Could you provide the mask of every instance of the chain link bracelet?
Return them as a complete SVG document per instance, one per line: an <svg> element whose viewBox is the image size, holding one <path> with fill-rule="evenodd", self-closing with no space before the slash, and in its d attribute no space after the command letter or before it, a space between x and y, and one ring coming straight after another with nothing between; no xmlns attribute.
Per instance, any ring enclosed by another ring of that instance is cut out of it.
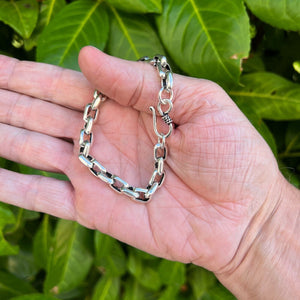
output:
<svg viewBox="0 0 300 300"><path fill-rule="evenodd" d="M140 61L148 62L157 69L161 80L161 88L158 94L158 99L157 110L162 119L168 126L168 133L161 133L157 128L156 112L153 106L150 107L153 117L153 126L155 134L158 138L158 142L154 147L154 162L155 160L154 170L146 188L135 187L130 185L118 176L111 173L92 156L90 155L90 151L93 139L92 128L94 123L97 119L100 105L108 98L96 89L92 102L86 105L83 116L84 126L80 133L79 144L79 159L83 165L87 167L93 175L100 179L117 192L128 196L136 201L145 203L150 201L151 197L163 183L165 176L164 165L167 155L166 138L169 137L173 129L173 122L169 115L173 105L173 76L171 68L167 61L166 57L161 55L156 55L151 59L148 57L141 58ZM162 110L165 106L166 110Z"/></svg>

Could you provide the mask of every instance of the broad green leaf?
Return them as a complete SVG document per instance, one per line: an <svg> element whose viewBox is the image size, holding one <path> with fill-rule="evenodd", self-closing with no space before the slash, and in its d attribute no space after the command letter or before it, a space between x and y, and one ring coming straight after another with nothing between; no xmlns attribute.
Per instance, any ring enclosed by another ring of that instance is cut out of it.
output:
<svg viewBox="0 0 300 300"><path fill-rule="evenodd" d="M58 294L65 291L69 291L77 286L86 276L92 264L92 256L89 249L91 234L89 230L74 222L63 220L58 220L53 243L53 248L50 254L46 279L44 285L45 293L50 291L55 294Z"/></svg>
<svg viewBox="0 0 300 300"><path fill-rule="evenodd" d="M118 277L111 277L106 275L99 280L95 287L92 298L91 300L111 300L120 299L119 297L120 283L120 278Z"/></svg>
<svg viewBox="0 0 300 300"><path fill-rule="evenodd" d="M37 232L34 237L33 242L33 252L35 263L37 266L45 270L47 269L49 254L50 254L51 240L52 236L51 235L51 230L49 220L49 215L44 215L43 220Z"/></svg>
<svg viewBox="0 0 300 300"><path fill-rule="evenodd" d="M103 1L79 0L68 5L58 13L45 29L38 40L37 51L37 60L43 62L58 65L72 69L79 70L78 62L77 61L79 52L82 47L87 45L91 45L103 50L105 46L108 37L109 23L107 14L105 8L102 4Z"/></svg>
<svg viewBox="0 0 300 300"><path fill-rule="evenodd" d="M134 255L138 256L143 260L149 260L154 261L150 263L151 265L155 262L159 262L161 259L157 257L143 251L133 247L132 246L130 250L133 254Z"/></svg>
<svg viewBox="0 0 300 300"><path fill-rule="evenodd" d="M0 299L8 299L12 297L30 293L32 293L36 292L34 288L27 282L7 272L1 271L0 272Z"/></svg>
<svg viewBox="0 0 300 300"><path fill-rule="evenodd" d="M215 285L210 289L208 293L210 297L209 298L213 300L236 300L236 299L224 286L220 285Z"/></svg>
<svg viewBox="0 0 300 300"><path fill-rule="evenodd" d="M31 249L25 250L21 249L18 254L19 255L12 255L7 258L7 271L19 278L28 280L29 281L33 280L33 279L38 272L38 269L34 263L33 253L32 253ZM24 245L20 244L21 248Z"/></svg>
<svg viewBox="0 0 300 300"><path fill-rule="evenodd" d="M48 172L32 168L28 166L20 164L17 164L18 168L17 168L20 173L27 174L31 174L40 175L42 176L55 178L61 180L69 180L66 175L57 173Z"/></svg>
<svg viewBox="0 0 300 300"><path fill-rule="evenodd" d="M158 28L162 42L175 62L183 71L192 76L206 78L217 82L224 87L227 87L238 83L240 73L242 58L248 57L250 45L250 36L249 21L245 8L240 0L189 0L185 1L179 0L163 0L163 13L157 19Z"/></svg>
<svg viewBox="0 0 300 300"><path fill-rule="evenodd" d="M214 287L216 283L216 278L213 273L206 270L202 268L192 265L191 265L189 269L188 276L190 286L191 285L195 299L203 299L201 298L209 289Z"/></svg>
<svg viewBox="0 0 300 300"><path fill-rule="evenodd" d="M300 151L300 121L293 121L295 122L290 122L287 129L285 141L286 145L286 150L287 152Z"/></svg>
<svg viewBox="0 0 300 300"><path fill-rule="evenodd" d="M95 256L95 263L98 268L103 271L106 275L113 276L119 276L123 275L126 271L126 259L125 254L119 242L113 238L107 235L103 234L99 232L95 232L95 247L96 251Z"/></svg>
<svg viewBox="0 0 300 300"><path fill-rule="evenodd" d="M40 18L41 23L45 26L47 26L55 14L61 10L66 4L66 0L44 0L41 5Z"/></svg>
<svg viewBox="0 0 300 300"><path fill-rule="evenodd" d="M244 73L262 72L265 71L264 61L263 60L261 55L257 54L253 54L247 59L243 60L242 66L243 72Z"/></svg>
<svg viewBox="0 0 300 300"><path fill-rule="evenodd" d="M0 255L14 255L18 253L18 247L10 244L6 240L4 236L3 231L4 227L9 224L14 224L16 223L16 219L14 215L10 209L4 204L0 202Z"/></svg>
<svg viewBox="0 0 300 300"><path fill-rule="evenodd" d="M14 29L18 34L24 38L29 38L34 29L37 22L38 16L38 2L35 0L9 0L11 1L2 0L0 3L0 21L2 21Z"/></svg>
<svg viewBox="0 0 300 300"><path fill-rule="evenodd" d="M160 13L162 10L161 0L133 0L135 1L129 0L106 0L106 2L110 4L116 8L123 11L133 13Z"/></svg>
<svg viewBox="0 0 300 300"><path fill-rule="evenodd" d="M0 229L3 229L5 225L10 224L12 224L16 222L15 217L13 213L9 208L9 205L4 203L1 203L0 201Z"/></svg>
<svg viewBox="0 0 300 300"><path fill-rule="evenodd" d="M129 277L125 283L125 288L124 295L122 299L123 300L136 300L147 299L146 295L149 296L149 292L141 285L140 284L135 278Z"/></svg>
<svg viewBox="0 0 300 300"><path fill-rule="evenodd" d="M280 161L279 162L279 168L282 173L288 181L289 182L299 189L300 189L300 177L296 175L296 171L295 168L291 167L286 165Z"/></svg>
<svg viewBox="0 0 300 300"><path fill-rule="evenodd" d="M166 286L168 287L164 290L159 298L159 300L172 300L176 299L177 294L179 293L179 289L174 288L174 286L172 285L170 286Z"/></svg>
<svg viewBox="0 0 300 300"><path fill-rule="evenodd" d="M111 27L110 36L108 42L107 50L109 54L125 59L136 60L143 56L152 56L158 53L164 53L164 50L156 33L145 17L134 15L129 15L119 12L113 7L111 7Z"/></svg>
<svg viewBox="0 0 300 300"><path fill-rule="evenodd" d="M239 107L243 110L243 107L250 106L260 118L275 120L293 120L300 119L300 85L291 82L275 74L266 72L260 72L244 75L241 79L241 83L243 86L232 89L229 93L237 103Z"/></svg>
<svg viewBox="0 0 300 300"><path fill-rule="evenodd" d="M160 277L158 271L154 268L150 266L138 256L134 255L134 251L130 251L129 253L128 264L128 269L129 271L136 279L142 286L154 291L158 291L161 286L161 282Z"/></svg>
<svg viewBox="0 0 300 300"><path fill-rule="evenodd" d="M23 213L22 218L27 221L28 220L34 220L39 219L40 215L40 213L38 212L25 209L23 209Z"/></svg>
<svg viewBox="0 0 300 300"><path fill-rule="evenodd" d="M299 31L300 29L300 2L293 0L278 0L274 1L264 0L245 0L249 8L253 13L255 15L263 21L275 27L282 29L288 30Z"/></svg>
<svg viewBox="0 0 300 300"><path fill-rule="evenodd" d="M168 285L181 286L185 281L185 265L181 263L167 260L162 260L159 266L159 273L162 283Z"/></svg>
<svg viewBox="0 0 300 300"><path fill-rule="evenodd" d="M66 5L65 0L45 0L41 3L40 8L40 12L38 18L37 24L30 38L24 40L24 46L26 50L26 51L30 51L31 49L37 45L37 41L40 35L44 29L49 23L52 18Z"/></svg>
<svg viewBox="0 0 300 300"><path fill-rule="evenodd" d="M24 295L20 296L11 298L10 300L55 300L59 299L55 297L50 295L40 294L34 293L36 294L32 294Z"/></svg>

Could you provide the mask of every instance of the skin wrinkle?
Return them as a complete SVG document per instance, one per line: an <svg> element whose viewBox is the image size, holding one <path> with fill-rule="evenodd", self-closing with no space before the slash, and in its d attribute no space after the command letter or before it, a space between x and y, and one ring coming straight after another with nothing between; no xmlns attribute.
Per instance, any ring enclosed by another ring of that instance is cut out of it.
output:
<svg viewBox="0 0 300 300"><path fill-rule="evenodd" d="M136 104L138 101L138 100L142 98L143 90L144 85L145 87L145 72L142 71L141 74L139 84L137 84L135 88L132 92L132 94L129 98L127 105L132 107L135 108ZM145 64L142 64L142 68L144 68ZM129 76L130 76L130 74L126 74ZM127 71L127 69L123 70L126 71Z"/></svg>
<svg viewBox="0 0 300 300"><path fill-rule="evenodd" d="M18 96L14 98L15 101L14 102L10 102L10 105L6 115L6 119L3 121L9 124L10 124L14 123L12 122L14 114L13 113L15 110L16 105L17 107L18 100L23 96L21 95Z"/></svg>
<svg viewBox="0 0 300 300"><path fill-rule="evenodd" d="M268 216L262 220L262 224L258 227L258 231L255 233L253 238L251 238L250 243L246 247L246 249L242 249L243 246L248 237L249 233L252 235L251 230L252 232L253 224L260 220L260 216L265 214L263 211L268 202L270 202L270 196L272 187L266 196L265 200L258 209L249 220L248 224L244 230L239 243L233 256L231 260L224 266L219 270L215 272L217 276L231 275L241 266L246 259L248 255L252 250L255 244L260 237L265 228L270 220L277 210L282 200L282 198L279 194L276 202ZM242 256L237 258L240 252L242 252ZM277 185L275 182L273 187ZM238 262L234 261L238 260Z"/></svg>
<svg viewBox="0 0 300 300"><path fill-rule="evenodd" d="M5 81L4 88L8 90L13 90L13 88L10 83L11 83L11 79L19 62L17 59L13 59L12 61L11 59L12 66L9 68L5 68L6 70L10 70L10 71L7 77L7 80Z"/></svg>
<svg viewBox="0 0 300 300"><path fill-rule="evenodd" d="M70 117L74 120L73 124L82 119L81 114L62 107L58 105L36 99L32 97L24 95L19 95L10 91L6 91L2 93L1 103L7 108L7 113L0 117L4 118L4 122L10 125L16 126L20 128L25 128L49 135L65 138L73 138L78 135L78 131L76 131L76 126L66 126L69 122ZM10 96L12 100L7 103L3 102ZM49 111L54 111L54 113L49 114Z"/></svg>

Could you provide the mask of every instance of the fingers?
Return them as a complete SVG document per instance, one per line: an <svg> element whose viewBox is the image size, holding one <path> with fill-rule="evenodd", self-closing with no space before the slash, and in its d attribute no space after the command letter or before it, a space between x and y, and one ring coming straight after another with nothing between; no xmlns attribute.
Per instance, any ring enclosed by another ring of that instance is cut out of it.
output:
<svg viewBox="0 0 300 300"><path fill-rule="evenodd" d="M26 175L13 172L0 168L0 188L1 192L0 197L0 201L28 209L46 213L65 219L76 220L76 215L74 207L74 192L70 183L66 181L62 181L51 178L40 176Z"/></svg>
<svg viewBox="0 0 300 300"><path fill-rule="evenodd" d="M81 111L87 103L92 101L93 89L96 88L122 105L131 106L138 110L150 113L149 106L157 104L158 93L160 89L160 79L156 70L147 63L128 61L109 56L93 47L85 47L81 52L79 58L80 66L86 78L81 73L46 64L31 62L23 62L15 59L0 55L0 88L9 90L37 98L49 101ZM178 125L189 121L194 115L221 107L223 105L232 105L232 101L219 86L209 81L182 76L174 74L174 107L170 115Z"/></svg>
<svg viewBox="0 0 300 300"><path fill-rule="evenodd" d="M24 61L20 61L16 59L0 55L0 88L13 91L60 104L69 107L81 110L83 109L84 105L92 100L93 90L91 86L81 73L74 71L47 64Z"/></svg>
<svg viewBox="0 0 300 300"><path fill-rule="evenodd" d="M40 100L24 95L5 90L0 90L0 105L1 109L0 114L0 122L38 132L58 137L73 139L77 138L78 134L78 129L82 122L82 114L67 108L55 104Z"/></svg>
<svg viewBox="0 0 300 300"><path fill-rule="evenodd" d="M73 154L73 145L65 141L38 133L0 123L0 144L3 145L0 149L0 156L12 161L14 161L38 169L46 171L67 173L69 167L69 163Z"/></svg>

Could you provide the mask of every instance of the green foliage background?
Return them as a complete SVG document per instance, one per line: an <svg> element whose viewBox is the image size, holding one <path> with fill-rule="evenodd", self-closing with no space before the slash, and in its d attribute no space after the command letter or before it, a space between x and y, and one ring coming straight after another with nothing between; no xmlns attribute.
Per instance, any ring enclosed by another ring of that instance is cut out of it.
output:
<svg viewBox="0 0 300 300"><path fill-rule="evenodd" d="M87 0L1 0L0 5L0 53L27 60L36 60L78 70L77 58L79 50L86 45L92 45L112 55L132 60L147 55L151 56L157 53L166 54L177 72L192 76L206 78L216 81L226 90L269 144L279 161L281 170L295 186L300 187L300 38L300 0L244 0ZM159 259L128 246L98 232L94 232L74 223L0 203L0 299L26 300L79 299L138 299L235 299L217 280L213 274L199 267ZM0 158L0 167L19 172L54 176L63 180L63 176L38 171Z"/></svg>

